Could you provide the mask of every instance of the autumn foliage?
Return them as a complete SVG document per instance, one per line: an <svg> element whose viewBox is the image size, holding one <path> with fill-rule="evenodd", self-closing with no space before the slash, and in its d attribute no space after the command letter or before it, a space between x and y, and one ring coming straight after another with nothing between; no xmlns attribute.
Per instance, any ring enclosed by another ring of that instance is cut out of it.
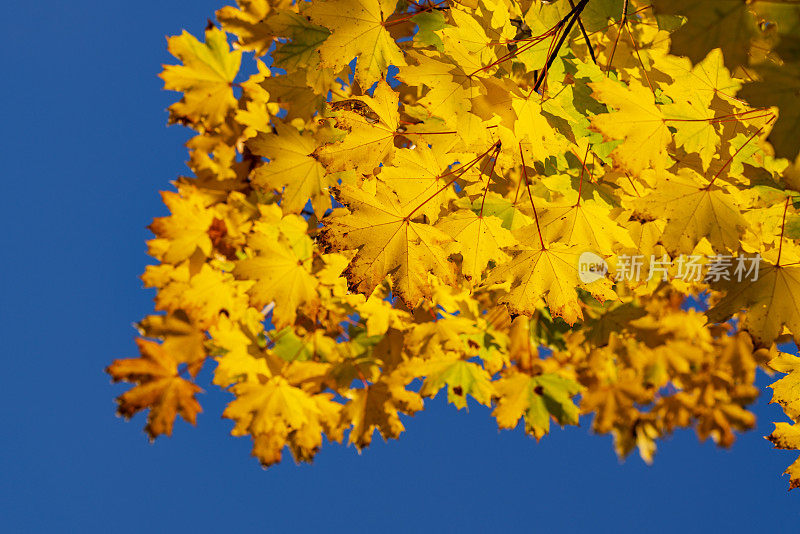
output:
<svg viewBox="0 0 800 534"><path fill-rule="evenodd" d="M152 438L171 433L177 414L193 424L200 409L196 379L203 365L213 366L213 384L233 394L223 416L234 420L233 435L253 438L253 453L265 466L279 462L286 446L297 461L310 461L326 440L367 447L377 429L384 439L400 437L404 418L424 409L424 399L441 393L460 410L475 402L491 408L500 428L523 428L538 440L558 425L590 424L595 433L613 433L617 454L638 453L651 462L659 438L686 427L726 448L756 421L748 407L760 393L753 383L758 369L786 374L770 387L792 423L779 422L770 438L778 448L800 450L800 358L777 350L779 343L800 341L800 43L800 6L792 2L749 1L527 0L242 0L218 11L201 41L186 32L167 41L179 64L163 67L164 86L183 95L169 110L171 120L197 132L188 142L190 176L180 177L162 197L171 214L153 220L148 251L159 263L146 268L142 281L156 291L155 314L138 323L140 358L116 360L107 370L115 380L134 384L117 399L124 417L149 409L146 431ZM591 279L581 276L581 256L588 252L609 266ZM619 276L630 258L641 258L641 276ZM787 469L793 487L800 485L800 460ZM687 277L689 261L706 276Z"/></svg>

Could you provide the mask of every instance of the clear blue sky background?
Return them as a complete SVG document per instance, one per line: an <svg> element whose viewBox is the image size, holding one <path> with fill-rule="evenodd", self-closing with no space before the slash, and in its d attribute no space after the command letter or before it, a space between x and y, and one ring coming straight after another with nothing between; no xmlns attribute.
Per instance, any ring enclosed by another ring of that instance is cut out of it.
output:
<svg viewBox="0 0 800 534"><path fill-rule="evenodd" d="M179 127L166 128L166 109L176 95L161 91L160 64L170 62L164 37L185 28L199 36L218 1L145 0L136 2L15 2L6 6L0 89L4 123L1 147L5 172L2 213L7 222L2 234L2 353L0 489L0 530L7 532L73 532L214 531L352 531L417 529L466 532L503 529L548 532L797 532L800 527L800 491L787 494L787 480L779 476L795 455L773 450L764 437L782 414L765 392L757 405L758 429L740 438L731 451L720 450L685 431L662 443L652 468L634 456L622 465L614 456L610 437L591 436L586 428L557 430L538 444L518 430L499 432L485 408L458 413L439 398L406 424L408 431L399 442L377 442L359 456L353 448L326 445L313 465L295 466L290 460L265 472L249 454L250 440L228 436L232 423L219 417L228 395L208 387L197 429L178 422L174 437L147 444L141 416L128 424L114 416L113 397L121 391L102 371L112 358L135 355L131 323L152 310L151 293L142 289L138 277L145 263L146 226L152 217L165 214L157 191L185 170L182 144L188 135Z"/></svg>

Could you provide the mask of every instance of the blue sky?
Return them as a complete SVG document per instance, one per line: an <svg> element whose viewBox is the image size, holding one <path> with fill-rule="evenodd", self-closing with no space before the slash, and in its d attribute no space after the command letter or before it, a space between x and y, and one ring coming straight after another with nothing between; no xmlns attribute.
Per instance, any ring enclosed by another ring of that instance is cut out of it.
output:
<svg viewBox="0 0 800 534"><path fill-rule="evenodd" d="M4 127L2 151L6 172L3 212L9 223L0 235L4 251L0 319L3 334L2 451L0 458L0 527L6 532L129 532L181 530L296 531L434 530L468 532L503 529L548 532L695 532L796 531L800 518L800 491L787 494L787 479L779 476L795 455L774 450L763 437L782 416L765 391L757 405L758 429L741 437L732 450L720 450L686 430L660 444L655 464L649 468L636 456L621 465L613 454L610 436L592 436L585 427L557 430L538 444L518 431L499 432L487 409L478 406L459 413L438 398L408 423L402 440L375 444L360 455L351 447L326 445L313 465L295 466L290 460L265 472L249 455L250 441L229 436L231 423L219 417L229 396L209 386L197 429L178 422L174 437L148 444L141 416L128 424L115 417L113 399L121 390L102 371L112 358L135 355L132 323L152 310L152 293L143 290L138 277L145 263L146 224L165 212L157 192L185 170L183 144L188 134L179 127L167 128L165 108L175 99L156 76L162 63L171 62L164 37L185 28L198 36L219 3L210 0L144 2L18 2L6 7L2 94Z"/></svg>

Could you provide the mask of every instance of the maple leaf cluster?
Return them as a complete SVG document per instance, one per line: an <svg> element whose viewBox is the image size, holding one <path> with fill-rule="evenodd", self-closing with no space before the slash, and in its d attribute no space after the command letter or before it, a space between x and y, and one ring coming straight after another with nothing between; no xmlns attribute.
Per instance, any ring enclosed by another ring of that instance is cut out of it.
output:
<svg viewBox="0 0 800 534"><path fill-rule="evenodd" d="M140 358L117 360L107 369L113 378L135 384L117 399L124 417L149 408L148 435L170 434L177 414L193 424L200 409L196 379L203 365L214 363L213 383L234 395L223 415L234 421L233 435L252 437L254 454L265 466L279 462L286 446L297 461L311 461L325 440L369 446L376 429L387 440L403 433L403 421L441 391L459 409L474 401L490 408L500 428L523 427L539 440L555 423L575 426L587 414L596 433L611 433L621 457L636 449L649 463L658 438L687 427L725 447L756 422L748 407L760 394L753 381L759 367L789 374L771 387L789 417L800 422L800 360L777 350L777 343L800 340L800 137L796 133L800 116L800 10L795 3L733 1L534 0L242 0L218 11L202 42L187 32L169 39L169 50L182 64L164 66L164 86L183 95L169 110L171 120L197 132L187 143L191 173L162 195L171 215L154 219L148 250L159 263L146 268L142 281L156 291L155 314L138 323ZM757 278L681 278L680 257L704 258L761 259ZM644 257L643 270L669 259L665 275L617 280L607 272L587 281L579 275L579 258L588 251L615 268L622 257ZM779 423L770 439L780 448L800 449L798 424ZM800 465L789 468L793 487L800 485Z"/></svg>

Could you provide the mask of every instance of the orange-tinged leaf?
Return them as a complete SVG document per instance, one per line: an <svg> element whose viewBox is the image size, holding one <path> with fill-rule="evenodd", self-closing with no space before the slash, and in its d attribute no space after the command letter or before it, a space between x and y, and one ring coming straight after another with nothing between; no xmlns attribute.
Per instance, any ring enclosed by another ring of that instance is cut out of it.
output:
<svg viewBox="0 0 800 534"><path fill-rule="evenodd" d="M796 421L800 420L800 358L791 354L781 352L778 356L769 361L769 366L773 369L787 375L772 383L769 387L773 388L773 396L771 401L780 404L783 408L786 415Z"/></svg>
<svg viewBox="0 0 800 534"><path fill-rule="evenodd" d="M192 424L196 423L196 415L202 410L194 395L202 391L197 385L179 376L178 363L160 344L148 340L136 339L141 354L141 358L116 360L106 369L115 382L122 381L132 382L137 385L117 398L119 415L128 418L145 409L149 409L148 420L145 430L152 440L162 434L171 435L175 418L180 414L183 419Z"/></svg>

